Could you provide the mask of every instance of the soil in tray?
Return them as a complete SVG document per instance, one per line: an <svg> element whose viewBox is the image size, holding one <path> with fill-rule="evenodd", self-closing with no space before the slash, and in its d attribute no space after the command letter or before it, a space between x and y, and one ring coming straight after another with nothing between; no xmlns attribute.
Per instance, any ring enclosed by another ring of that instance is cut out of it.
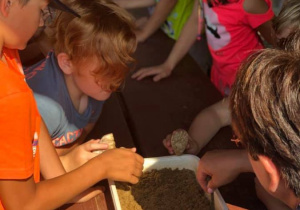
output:
<svg viewBox="0 0 300 210"><path fill-rule="evenodd" d="M197 181L193 171L186 169L181 170L177 169L173 170L168 168L150 171L143 174L138 184L134 185L121 182L115 182L122 210L169 210L167 209L176 210L210 210L210 203Z"/></svg>

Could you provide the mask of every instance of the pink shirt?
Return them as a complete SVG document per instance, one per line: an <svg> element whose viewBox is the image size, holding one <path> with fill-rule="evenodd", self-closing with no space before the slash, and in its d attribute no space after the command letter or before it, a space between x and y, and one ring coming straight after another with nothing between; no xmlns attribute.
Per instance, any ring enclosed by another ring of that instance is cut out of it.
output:
<svg viewBox="0 0 300 210"><path fill-rule="evenodd" d="M237 0L225 5L216 5L210 8L207 3L207 0L203 0L204 15L206 23L206 34L209 47L213 60L213 64L211 72L211 79L214 84L222 94L229 94L232 85L235 79L236 73L240 64L253 50L262 49L263 46L259 37L255 29L262 24L270 20L274 15L272 8L271 0L265 0L269 7L268 11L264 14L251 14L246 12L243 8L243 4L244 0Z"/></svg>

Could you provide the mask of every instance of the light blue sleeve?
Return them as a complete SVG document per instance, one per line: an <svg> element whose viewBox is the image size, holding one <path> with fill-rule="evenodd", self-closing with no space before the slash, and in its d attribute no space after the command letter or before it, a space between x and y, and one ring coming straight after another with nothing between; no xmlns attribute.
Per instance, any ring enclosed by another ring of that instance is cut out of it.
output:
<svg viewBox="0 0 300 210"><path fill-rule="evenodd" d="M38 109L45 123L51 137L53 139L57 138L63 135L64 135L64 131L65 131L68 124L68 122L62 107L55 101L49 97L36 93L34 93L34 96L37 103Z"/></svg>

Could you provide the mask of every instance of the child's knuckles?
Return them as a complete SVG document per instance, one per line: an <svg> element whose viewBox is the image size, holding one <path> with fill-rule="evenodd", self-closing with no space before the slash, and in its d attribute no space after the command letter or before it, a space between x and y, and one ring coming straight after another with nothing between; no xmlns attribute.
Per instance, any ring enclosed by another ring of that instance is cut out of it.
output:
<svg viewBox="0 0 300 210"><path fill-rule="evenodd" d="M130 183L135 184L137 184L139 180L137 177L133 176L131 176L130 179Z"/></svg>

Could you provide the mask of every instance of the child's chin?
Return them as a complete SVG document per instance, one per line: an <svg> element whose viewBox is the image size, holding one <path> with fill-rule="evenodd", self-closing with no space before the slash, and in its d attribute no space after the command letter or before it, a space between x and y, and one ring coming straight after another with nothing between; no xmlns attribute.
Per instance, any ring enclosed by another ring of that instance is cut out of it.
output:
<svg viewBox="0 0 300 210"><path fill-rule="evenodd" d="M107 100L111 95L111 93L106 93L108 94L102 94L99 96L98 97L94 97L95 100L102 101Z"/></svg>

